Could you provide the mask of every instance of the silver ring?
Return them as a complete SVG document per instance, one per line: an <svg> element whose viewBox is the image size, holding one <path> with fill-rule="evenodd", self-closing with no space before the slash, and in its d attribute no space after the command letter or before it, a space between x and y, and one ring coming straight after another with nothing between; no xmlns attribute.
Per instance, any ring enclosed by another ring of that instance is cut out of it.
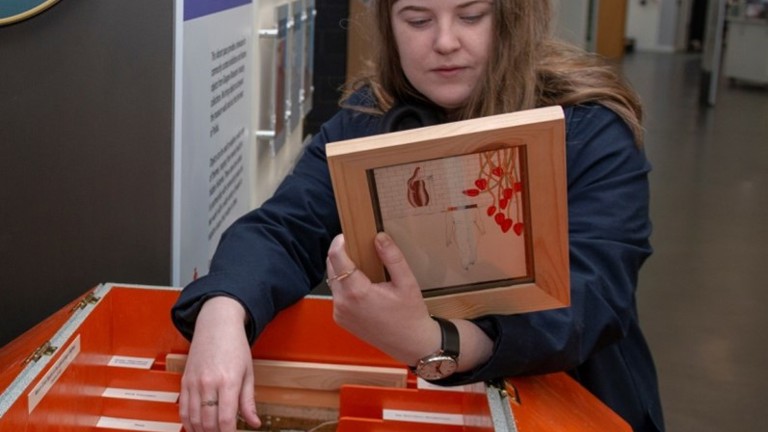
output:
<svg viewBox="0 0 768 432"><path fill-rule="evenodd" d="M206 400L201 402L201 407L213 407L218 405L218 400L212 400Z"/></svg>
<svg viewBox="0 0 768 432"><path fill-rule="evenodd" d="M329 286L332 281L336 281L336 280L340 281L345 279L357 271L357 267L354 267L348 271L342 272L334 276L327 279L326 278L326 282Z"/></svg>

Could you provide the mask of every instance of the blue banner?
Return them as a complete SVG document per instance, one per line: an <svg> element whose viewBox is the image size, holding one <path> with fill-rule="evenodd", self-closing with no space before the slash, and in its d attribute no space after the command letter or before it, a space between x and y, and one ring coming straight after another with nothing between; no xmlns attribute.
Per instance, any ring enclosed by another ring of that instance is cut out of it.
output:
<svg viewBox="0 0 768 432"><path fill-rule="evenodd" d="M223 11L229 9L252 3L252 0L184 0L184 20L186 21Z"/></svg>

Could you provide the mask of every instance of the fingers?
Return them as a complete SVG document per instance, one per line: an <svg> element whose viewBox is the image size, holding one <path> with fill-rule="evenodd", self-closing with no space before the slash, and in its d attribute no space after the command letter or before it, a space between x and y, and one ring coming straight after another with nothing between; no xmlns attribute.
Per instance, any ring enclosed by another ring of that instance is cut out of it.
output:
<svg viewBox="0 0 768 432"><path fill-rule="evenodd" d="M261 421L257 414L255 402L253 369L250 367L243 382L243 387L240 394L240 412L243 419L252 427L257 429L261 427Z"/></svg>
<svg viewBox="0 0 768 432"><path fill-rule="evenodd" d="M185 373L181 380L181 387L179 399L179 416L185 431L192 432L196 432L202 430L201 417L200 411L202 407L198 394L199 392L191 388L187 384L187 377Z"/></svg>
<svg viewBox="0 0 768 432"><path fill-rule="evenodd" d="M180 417L185 430L192 432L208 432L212 431L235 432L239 415L252 427L259 428L261 423L256 411L254 393L254 382L251 369L248 377L244 379L242 388L239 394L235 391L221 390L216 397L206 397L200 395L217 394L214 390L205 390L182 386L182 391L180 395Z"/></svg>
<svg viewBox="0 0 768 432"><path fill-rule="evenodd" d="M217 406L210 408L206 405L204 400L202 403L203 417L209 410L212 414L216 414L211 430L218 431L232 431L236 430L237 420L238 404L239 400L237 392L231 391L227 391L220 394Z"/></svg>
<svg viewBox="0 0 768 432"><path fill-rule="evenodd" d="M214 387L198 388L182 385L182 391L180 395L180 417L185 430L192 432L225 431L234 431L236 423L236 413L237 405L232 402L233 397L227 397L227 392L218 392Z"/></svg>
<svg viewBox="0 0 768 432"><path fill-rule="evenodd" d="M335 275L330 277L326 279L327 284L329 284L334 281L340 281L350 276L357 271L357 267L353 267L353 268L340 272L338 272L334 271Z"/></svg>
<svg viewBox="0 0 768 432"><path fill-rule="evenodd" d="M332 290L343 283L348 286L355 286L355 283L359 283L361 279L357 279L363 277L362 272L358 272L355 264L350 258L346 252L344 239L343 235L339 235L334 238L329 249L327 262L326 260L328 278L327 283Z"/></svg>
<svg viewBox="0 0 768 432"><path fill-rule="evenodd" d="M219 431L219 417L223 411L219 407L219 400L214 398L218 396L209 396L209 399L200 400L200 426L202 426L202 431ZM226 410L226 405L222 407L225 412ZM220 429L224 431L228 429Z"/></svg>
<svg viewBox="0 0 768 432"><path fill-rule="evenodd" d="M199 430L201 426L200 421L200 401L197 392L188 391L183 384L180 395L179 404L179 411L183 426L186 431L195 432Z"/></svg>
<svg viewBox="0 0 768 432"><path fill-rule="evenodd" d="M404 287L418 284L402 252L389 235L383 232L381 232L376 235L374 243L379 257L386 268L389 274L392 284L398 287Z"/></svg>
<svg viewBox="0 0 768 432"><path fill-rule="evenodd" d="M383 232L376 234L374 243L378 254L388 272L391 283L395 289L400 288L411 288L419 285L402 252L389 235ZM336 287L342 286L353 287L364 282L369 282L366 276L357 270L356 266L346 252L344 239L343 235L338 235L333 241L329 249L327 264L328 284L332 291ZM344 284L335 282L346 282Z"/></svg>
<svg viewBox="0 0 768 432"><path fill-rule="evenodd" d="M240 399L235 391L222 391L195 389L190 387L183 390L180 395L180 417L185 430L192 432L207 432L214 431L231 432L235 431L237 426L238 408ZM250 408L243 410L243 417L251 426L260 427L260 421L256 415L253 400L253 389L251 383L250 394Z"/></svg>

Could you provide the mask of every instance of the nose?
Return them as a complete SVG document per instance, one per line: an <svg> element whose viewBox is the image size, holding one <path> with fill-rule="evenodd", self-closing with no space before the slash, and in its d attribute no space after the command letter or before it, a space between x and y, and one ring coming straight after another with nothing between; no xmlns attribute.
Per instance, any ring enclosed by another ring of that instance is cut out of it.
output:
<svg viewBox="0 0 768 432"><path fill-rule="evenodd" d="M434 47L435 51L441 54L448 54L457 50L462 46L458 35L452 23L447 20L445 20L437 26L437 32Z"/></svg>

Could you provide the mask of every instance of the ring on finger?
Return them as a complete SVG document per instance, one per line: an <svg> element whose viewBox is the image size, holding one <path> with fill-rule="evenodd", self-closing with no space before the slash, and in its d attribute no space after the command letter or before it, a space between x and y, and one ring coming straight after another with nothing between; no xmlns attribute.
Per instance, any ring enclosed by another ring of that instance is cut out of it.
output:
<svg viewBox="0 0 768 432"><path fill-rule="evenodd" d="M357 267L353 267L353 268L347 271L342 272L334 276L327 279L326 278L326 282L329 286L332 281L336 281L336 280L340 281L345 279L357 271Z"/></svg>
<svg viewBox="0 0 768 432"><path fill-rule="evenodd" d="M214 399L210 399L201 402L201 407L213 407L218 405L218 400Z"/></svg>

